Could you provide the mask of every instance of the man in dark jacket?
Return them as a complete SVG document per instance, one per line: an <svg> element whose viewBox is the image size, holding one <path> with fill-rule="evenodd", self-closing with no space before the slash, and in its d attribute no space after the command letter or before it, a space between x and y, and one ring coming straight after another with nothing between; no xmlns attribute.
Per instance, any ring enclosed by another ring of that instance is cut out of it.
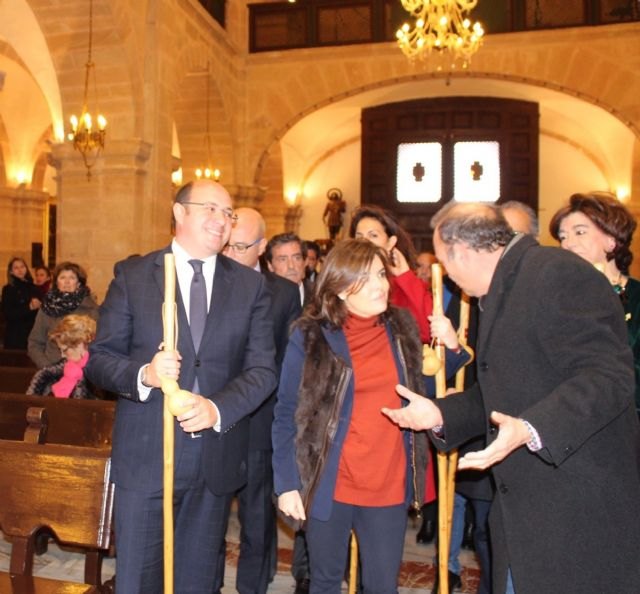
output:
<svg viewBox="0 0 640 594"><path fill-rule="evenodd" d="M210 594L217 579L215 560L224 540L224 522L233 495L247 480L247 454L249 438L249 416L272 392L276 385L272 323L268 317L271 299L262 276L222 255L235 217L229 193L218 183L203 180L186 184L177 192L173 206L177 234L169 247L147 255L120 261L101 310L96 339L91 346L87 377L99 386L119 395L114 427L111 477L116 486L114 507L117 556L116 587L121 594L156 594L163 591L163 397L160 377L177 380L182 389L190 391L189 406L175 421L174 508L174 592ZM163 344L162 306L165 280L164 255L172 252L175 260L178 329L177 348Z"/></svg>
<svg viewBox="0 0 640 594"><path fill-rule="evenodd" d="M277 566L275 541L276 535L276 516L273 501L273 484L271 430L276 395L275 391L250 417L250 430L247 484L238 491L238 510L241 527L240 536L240 549L236 582L237 591L241 594L265 594L273 567ZM271 293L271 304L269 316L273 323L274 340L276 349L276 365L278 376L288 341L291 323L301 315L300 295L296 284L271 272L260 270L259 259L265 250L267 242L265 238L265 222L259 212L250 208L240 208L235 211L237 219L232 229L230 238L224 252L231 259L263 273L267 286ZM224 568L224 550L222 552L221 575Z"/></svg>
<svg viewBox="0 0 640 594"><path fill-rule="evenodd" d="M469 295L479 297L481 313L477 350L477 382L472 388L434 403L417 397L401 386L397 391L411 402L406 408L383 411L402 426L431 430L434 443L440 450L454 448L473 436L485 433L488 445L483 450L466 454L459 462L459 469L491 467L497 490L490 515L494 592L565 594L585 592L639 593L640 589L640 527L638 457L638 424L633 405L634 374L620 302L604 277L583 260L556 248L540 247L532 236L514 234L497 208L490 204L452 203L439 212L433 220L435 252L453 280Z"/></svg>

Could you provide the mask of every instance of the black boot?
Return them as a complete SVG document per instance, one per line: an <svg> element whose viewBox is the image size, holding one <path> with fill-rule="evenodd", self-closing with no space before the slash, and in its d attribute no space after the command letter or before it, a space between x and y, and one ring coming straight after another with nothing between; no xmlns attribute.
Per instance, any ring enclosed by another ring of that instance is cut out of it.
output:
<svg viewBox="0 0 640 594"><path fill-rule="evenodd" d="M455 589L455 591L460 591L462 587L461 577L451 571L448 571L448 578L449 594L453 593ZM432 594L441 594L438 592L439 582L439 576L437 572L436 575Z"/></svg>
<svg viewBox="0 0 640 594"><path fill-rule="evenodd" d="M422 506L422 523L420 528L416 535L416 543L421 544L427 544L432 542L435 536L437 527L437 508L435 502Z"/></svg>
<svg viewBox="0 0 640 594"><path fill-rule="evenodd" d="M465 508L465 522L461 547L468 550L475 550L474 538L475 526L475 516L472 505L467 501Z"/></svg>

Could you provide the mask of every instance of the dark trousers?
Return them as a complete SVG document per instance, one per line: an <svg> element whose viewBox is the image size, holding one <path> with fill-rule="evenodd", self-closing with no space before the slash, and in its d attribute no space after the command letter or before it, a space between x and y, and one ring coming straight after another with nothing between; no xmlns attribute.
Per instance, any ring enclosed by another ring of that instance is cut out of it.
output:
<svg viewBox="0 0 640 594"><path fill-rule="evenodd" d="M492 502L478 499L470 499L474 510L475 519L474 540L475 551L481 570L481 578L477 594L491 594L492 590L491 583L491 558L488 523L488 517Z"/></svg>
<svg viewBox="0 0 640 594"><path fill-rule="evenodd" d="M331 516L328 521L322 521L312 518L308 518L306 536L309 553L311 582L309 594L340 594L348 558L351 529L355 531L358 540L362 582L362 593L367 594L396 594L398 590L397 583L402 557L407 519L406 504L384 507L362 507L339 503L334 501Z"/></svg>
<svg viewBox="0 0 640 594"><path fill-rule="evenodd" d="M301 529L296 531L294 537L292 558L291 573L295 580L299 581L303 579L309 579L310 575L309 564L309 556L307 546L305 531Z"/></svg>
<svg viewBox="0 0 640 594"><path fill-rule="evenodd" d="M272 557L274 549L273 545L276 531L275 509L273 501L273 473L271 463L271 451L250 451L248 458L248 483L237 493L240 527L240 550L237 570L236 587L239 594L264 594L267 589L274 560Z"/></svg>
<svg viewBox="0 0 640 594"><path fill-rule="evenodd" d="M231 496L217 496L211 493L204 483L200 472L202 440L182 437L185 441L180 458L176 460L174 474L174 594L212 594L216 580L216 560L223 542L225 519L229 512ZM116 485L114 508L116 544L116 591L128 594L157 594L163 590L163 492L148 493L126 489Z"/></svg>

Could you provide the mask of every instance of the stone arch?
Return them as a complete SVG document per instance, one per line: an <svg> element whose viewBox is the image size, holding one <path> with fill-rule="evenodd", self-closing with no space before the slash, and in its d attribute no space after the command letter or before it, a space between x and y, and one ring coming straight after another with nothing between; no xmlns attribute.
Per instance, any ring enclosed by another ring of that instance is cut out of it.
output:
<svg viewBox="0 0 640 594"><path fill-rule="evenodd" d="M405 75L391 79L371 82L333 95L299 111L277 129L272 132L269 139L257 160L253 180L255 184L260 185L262 170L274 145L280 142L287 132L303 119L323 108L352 97L360 95L372 90L385 88L406 83L434 80L448 81L459 79L497 80L511 82L558 91L574 98L594 105L606 111L630 130L640 142L640 125L632 121L627 114L615 106L605 103L603 99L560 84L523 76L486 72L473 72L449 74L437 72Z"/></svg>

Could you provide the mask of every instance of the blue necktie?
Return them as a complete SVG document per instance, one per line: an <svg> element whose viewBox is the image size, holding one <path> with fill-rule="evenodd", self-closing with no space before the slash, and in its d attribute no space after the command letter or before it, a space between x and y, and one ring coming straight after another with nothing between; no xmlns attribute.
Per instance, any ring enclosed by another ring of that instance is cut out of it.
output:
<svg viewBox="0 0 640 594"><path fill-rule="evenodd" d="M190 307L189 324L193 342L196 353L198 351L203 334L207 316L207 294L205 280L202 271L202 266L204 261L193 259L188 261L194 270L190 290Z"/></svg>

